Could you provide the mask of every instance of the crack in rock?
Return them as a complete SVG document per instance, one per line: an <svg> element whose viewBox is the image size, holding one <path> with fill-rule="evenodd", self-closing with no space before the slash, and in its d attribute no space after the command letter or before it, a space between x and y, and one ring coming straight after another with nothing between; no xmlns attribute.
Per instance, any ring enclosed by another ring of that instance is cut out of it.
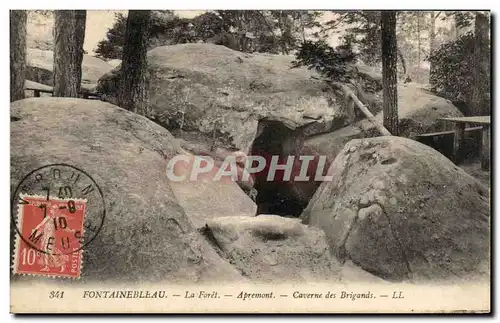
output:
<svg viewBox="0 0 500 323"><path fill-rule="evenodd" d="M358 203L358 209L355 216L351 222L347 231L338 250L338 257L342 265L348 259L353 260L348 256L349 252L345 249L345 245L349 236L352 231L354 227L358 222L360 218L363 218L367 215L361 215L360 217L360 212L364 209L374 206L379 206L382 212L386 218L388 222L390 230L397 244L401 254L403 260L407 269L407 279L411 279L413 275L408 258L402 244L399 239L395 229L390 218L382 204L377 201L373 202L365 203Z"/></svg>
<svg viewBox="0 0 500 323"><path fill-rule="evenodd" d="M393 227L391 218L390 217L387 213L383 205L377 201L378 202L372 203L378 205L387 219L389 226L389 228L400 250L402 258L404 261L407 268L408 273L407 274L407 278L411 280L413 276L413 272L412 272L408 258L401 242L394 227Z"/></svg>
<svg viewBox="0 0 500 323"><path fill-rule="evenodd" d="M345 245L350 234L356 224L357 224L359 215L358 216L358 212L356 212L356 214L350 223L347 231L345 234L344 238L342 240L341 244L337 250L336 255L341 264L344 264L347 259L350 259L348 255L349 254L345 247Z"/></svg>

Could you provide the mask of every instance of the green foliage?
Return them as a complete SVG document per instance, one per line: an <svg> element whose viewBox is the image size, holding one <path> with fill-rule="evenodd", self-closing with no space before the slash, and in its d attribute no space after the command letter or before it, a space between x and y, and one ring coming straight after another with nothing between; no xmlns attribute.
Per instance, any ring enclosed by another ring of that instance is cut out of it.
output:
<svg viewBox="0 0 500 323"><path fill-rule="evenodd" d="M433 52L428 58L429 62L433 65L433 69L430 75L430 83L433 91L447 98L455 98L459 100L464 100L466 96L473 84L472 75L472 59L474 51L474 37L472 33L464 35L454 42L449 42L444 44Z"/></svg>
<svg viewBox="0 0 500 323"><path fill-rule="evenodd" d="M115 14L116 19L115 23L112 28L109 29L106 35L106 39L99 42L95 51L97 57L100 57L112 59L121 59L122 49L124 45L126 25L127 21L126 16L120 13Z"/></svg>
<svg viewBox="0 0 500 323"><path fill-rule="evenodd" d="M432 91L454 102L460 102L470 104L472 99L472 91L474 84L473 76L474 62L474 36L472 32L469 32L456 40L456 41L443 44L440 48L436 49L428 59L433 66L430 76L430 82ZM489 71L488 74L482 77L490 78ZM487 43L482 45L489 46Z"/></svg>
<svg viewBox="0 0 500 323"><path fill-rule="evenodd" d="M170 11L152 11L154 13L149 31L150 42L149 47L153 48L159 46L183 43L204 42L209 42L228 47L235 50L246 52L262 52L287 54L296 49L305 39L305 30L319 26L317 20L323 13L317 12L294 10L265 11L261 10L223 10L209 11L190 19L177 17ZM120 58L123 45L126 26L126 16L118 14L114 25L108 32L105 39L99 42L96 51L97 55L104 58Z"/></svg>
<svg viewBox="0 0 500 323"><path fill-rule="evenodd" d="M321 26L317 20L322 14L321 12L313 12L293 10L276 10L274 11L270 11L270 15L280 34L277 38L278 38L281 50L284 54L288 54L292 50L297 49L300 44L306 41L305 30Z"/></svg>
<svg viewBox="0 0 500 323"><path fill-rule="evenodd" d="M352 43L357 45L359 52L359 58L368 65L375 65L381 61L381 26L380 22L381 18L380 11L354 11L345 13L344 23L354 26L347 29L347 37L351 34Z"/></svg>
<svg viewBox="0 0 500 323"><path fill-rule="evenodd" d="M441 20L445 20L448 18L454 18L456 25L456 27L461 28L465 28L473 24L474 20L474 13L470 11L447 11L449 12L445 12L445 14L441 19Z"/></svg>
<svg viewBox="0 0 500 323"><path fill-rule="evenodd" d="M114 26L108 30L105 39L99 42L95 51L98 57L113 59L121 59L123 46L125 41L125 34L127 22L127 17L121 13L115 14L116 20ZM148 32L149 32L151 47L154 45L154 38L158 35L166 32L170 30L180 30L185 31L186 27L189 23L189 20L176 17L171 10L158 10L156 11L152 11L152 15ZM186 42L190 40L186 32L175 33L174 37L179 42Z"/></svg>
<svg viewBox="0 0 500 323"><path fill-rule="evenodd" d="M344 44L350 44L356 47L356 51L360 60L366 65L375 66L381 63L381 11L359 10L357 11L341 12L337 12L337 18L326 23L323 32L330 30L334 30L341 24L347 26L343 40ZM407 22L409 17L414 13L398 11L398 23L402 26L401 22Z"/></svg>
<svg viewBox="0 0 500 323"><path fill-rule="evenodd" d="M380 52L381 54L381 38L380 11L367 11L360 10L356 11L332 11L334 18L324 23L319 34L323 37L328 36L330 32L336 32L339 27L346 27L342 39L344 44L348 44L354 46L360 60L369 65L375 65L381 61Z"/></svg>
<svg viewBox="0 0 500 323"><path fill-rule="evenodd" d="M296 59L293 63L293 67L306 66L310 69L316 70L319 74L328 79L333 81L348 82L358 70L353 65L356 61L357 58L349 44L338 47L334 49L322 40L314 42L312 41L307 41L302 44L296 54Z"/></svg>
<svg viewBox="0 0 500 323"><path fill-rule="evenodd" d="M213 12L207 12L192 19L195 33L199 39L206 40L219 34L230 31L230 24L227 24L217 13Z"/></svg>
<svg viewBox="0 0 500 323"><path fill-rule="evenodd" d="M328 34L331 30L335 31L340 27L344 27L343 42L352 44L359 58L362 63L371 66L380 67L381 61L381 18L380 11L366 11L361 10L345 12L334 11L333 19L325 23L322 29L322 35ZM427 76L423 80L420 65L421 61L429 51L430 19L430 12L416 11L397 11L398 71L400 77L410 75L413 79L417 79L423 82L427 82ZM413 72L418 70L418 74ZM442 14L438 11L437 15Z"/></svg>
<svg viewBox="0 0 500 323"><path fill-rule="evenodd" d="M215 35L213 43L225 46L232 49L244 52L251 52L255 51L260 52L279 53L279 42L276 36L276 25L273 20L272 15L269 11L255 10L217 10L215 13L221 21L224 27L224 31Z"/></svg>
<svg viewBox="0 0 500 323"><path fill-rule="evenodd" d="M30 13L30 12L38 14L48 18L51 17L53 17L54 13L54 11L52 10L29 10L28 13Z"/></svg>

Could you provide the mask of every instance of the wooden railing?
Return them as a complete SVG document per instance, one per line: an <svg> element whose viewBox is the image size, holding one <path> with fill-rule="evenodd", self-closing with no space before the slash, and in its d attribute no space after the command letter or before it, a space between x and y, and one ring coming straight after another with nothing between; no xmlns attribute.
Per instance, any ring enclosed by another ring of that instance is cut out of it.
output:
<svg viewBox="0 0 500 323"><path fill-rule="evenodd" d="M48 93L53 94L53 87L32 81L26 80L25 85L25 90L34 92L34 97L40 97L42 93ZM100 100L100 95L95 90L94 85L82 84L81 89L79 93L81 98L88 99L93 99Z"/></svg>

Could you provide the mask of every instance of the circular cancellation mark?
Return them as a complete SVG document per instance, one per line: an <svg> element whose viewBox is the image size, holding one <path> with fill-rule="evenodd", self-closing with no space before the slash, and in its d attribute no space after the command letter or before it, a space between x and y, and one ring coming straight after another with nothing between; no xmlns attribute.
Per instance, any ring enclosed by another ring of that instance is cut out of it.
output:
<svg viewBox="0 0 500 323"><path fill-rule="evenodd" d="M69 164L59 163L44 166L33 170L24 177L17 186L12 196L11 205L11 218L16 231L23 243L30 248L36 250L36 254L42 253L56 256L77 253L94 240L102 228L105 220L106 212L104 197L102 191L93 178L85 171Z"/></svg>

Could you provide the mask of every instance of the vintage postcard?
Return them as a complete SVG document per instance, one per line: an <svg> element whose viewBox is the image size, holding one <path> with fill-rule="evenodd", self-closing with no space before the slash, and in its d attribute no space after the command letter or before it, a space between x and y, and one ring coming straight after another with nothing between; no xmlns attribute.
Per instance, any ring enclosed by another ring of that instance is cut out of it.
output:
<svg viewBox="0 0 500 323"><path fill-rule="evenodd" d="M10 10L10 309L12 313L490 313L491 309L491 133L491 22L490 11L186 10Z"/></svg>

